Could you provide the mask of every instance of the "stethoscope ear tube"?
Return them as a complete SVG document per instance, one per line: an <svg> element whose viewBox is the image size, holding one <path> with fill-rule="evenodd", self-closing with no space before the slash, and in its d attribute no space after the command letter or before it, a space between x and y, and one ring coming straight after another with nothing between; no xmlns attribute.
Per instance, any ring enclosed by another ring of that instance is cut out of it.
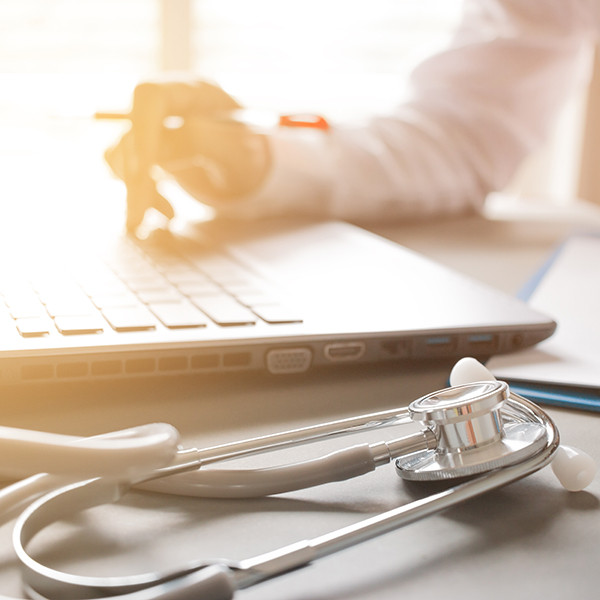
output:
<svg viewBox="0 0 600 600"><path fill-rule="evenodd" d="M136 485L137 489L187 496L210 498L252 498L284 493L337 481L358 477L374 470L377 467L369 444L361 444L339 450L313 459L292 464L261 469L202 469L188 473L183 473L164 478L155 479Z"/></svg>
<svg viewBox="0 0 600 600"><path fill-rule="evenodd" d="M200 570L194 571L172 580L168 580L151 587L143 588L137 591L110 597L116 600L232 600L237 589L233 573L226 567L222 565L210 565ZM50 600L54 597L44 596L28 584L24 584L24 589L28 597L34 600ZM65 598L59 595L55 598ZM73 597L78 599L84 596Z"/></svg>
<svg viewBox="0 0 600 600"><path fill-rule="evenodd" d="M11 456L11 461L7 461L1 466L0 471L4 477L21 477L43 472L86 479L95 476L133 478L154 469L166 466L173 460L179 444L179 432L171 425L164 423L153 423L132 428L91 437L80 437L12 428L0 426L0 456Z"/></svg>
<svg viewBox="0 0 600 600"><path fill-rule="evenodd" d="M136 484L136 489L141 489L179 495L212 498L250 498L285 493L333 482L346 480L366 474L378 467L389 463L394 457L435 447L435 437L431 431L424 430L403 437L371 444L360 444L344 448L316 458L290 464L259 469L199 469L166 477L154 478L147 482Z"/></svg>

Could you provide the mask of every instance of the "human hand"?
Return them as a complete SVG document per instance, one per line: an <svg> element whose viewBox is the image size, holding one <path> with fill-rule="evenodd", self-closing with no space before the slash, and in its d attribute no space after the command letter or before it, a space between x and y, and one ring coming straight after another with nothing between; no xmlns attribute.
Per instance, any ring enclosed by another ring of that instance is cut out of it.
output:
<svg viewBox="0 0 600 600"><path fill-rule="evenodd" d="M240 123L213 116L218 113L239 109L240 105L220 87L206 82L167 81L142 83L134 90L132 110L130 114L131 128L116 145L105 153L105 158L115 174L125 182L127 189L127 229L133 232L141 222L147 209L153 207L169 218L173 218L173 210L168 201L160 195L156 187L155 175L157 166L175 179L185 190L198 199L228 201L249 194L258 188L264 180L270 168L270 153L267 137Z"/></svg>

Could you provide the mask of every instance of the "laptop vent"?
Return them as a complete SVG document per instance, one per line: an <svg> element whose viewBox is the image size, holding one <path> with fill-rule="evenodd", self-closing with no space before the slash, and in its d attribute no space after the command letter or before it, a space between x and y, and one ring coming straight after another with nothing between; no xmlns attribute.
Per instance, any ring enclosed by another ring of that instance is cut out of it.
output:
<svg viewBox="0 0 600 600"><path fill-rule="evenodd" d="M188 355L173 355L140 357L119 359L93 358L86 360L78 360L58 359L52 362L36 363L29 361L20 364L15 368L6 371L5 375L14 380L36 382L55 380L143 376L155 374L189 374L222 370L248 368L256 366L255 361L262 361L262 357L253 357L252 352L234 351L203 353L196 352Z"/></svg>

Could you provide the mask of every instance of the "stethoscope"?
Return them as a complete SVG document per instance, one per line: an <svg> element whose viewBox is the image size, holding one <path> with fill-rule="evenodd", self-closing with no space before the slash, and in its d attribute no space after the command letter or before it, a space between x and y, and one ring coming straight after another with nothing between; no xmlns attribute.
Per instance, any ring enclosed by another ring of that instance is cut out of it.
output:
<svg viewBox="0 0 600 600"><path fill-rule="evenodd" d="M0 491L0 514L5 520L19 514L14 528L13 541L26 594L36 600L88 599L110 597L126 600L174 599L226 600L237 591L395 529L526 476L550 463L562 486L571 491L583 490L595 478L596 466L587 454L559 445L559 432L549 416L535 404L511 392L505 382L496 381L489 371L474 359L461 359L450 374L451 387L428 394L403 407L202 449L180 449L177 430L165 424L155 424L89 438L77 438L5 428L0 433L0 451L14 459L8 474L15 477L25 472L44 471ZM28 544L42 529L81 510L120 499L132 486L167 493L206 497L252 497L276 494L359 476L391 462L402 479L414 481L458 481L442 491L321 536L240 561L193 561L176 570L106 578L76 575L58 571L41 564L27 552ZM205 468L214 463L337 436L410 422L420 423L422 430L399 438L349 447L315 459L284 466L245 470Z"/></svg>

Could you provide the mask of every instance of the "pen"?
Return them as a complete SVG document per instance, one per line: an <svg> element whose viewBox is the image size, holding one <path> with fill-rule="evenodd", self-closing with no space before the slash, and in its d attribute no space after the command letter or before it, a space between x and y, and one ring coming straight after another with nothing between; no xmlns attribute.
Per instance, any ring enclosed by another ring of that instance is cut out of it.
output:
<svg viewBox="0 0 600 600"><path fill-rule="evenodd" d="M284 127L293 128L305 128L328 131L330 126L327 120L322 116L314 114L287 114L279 115L273 112L255 109L240 109L217 111L199 115L204 116L209 120L214 122L247 125L262 128ZM131 120L131 114L126 112L105 112L94 112L94 119L101 120ZM185 117L174 115L165 119L165 124L174 128L180 126Z"/></svg>

